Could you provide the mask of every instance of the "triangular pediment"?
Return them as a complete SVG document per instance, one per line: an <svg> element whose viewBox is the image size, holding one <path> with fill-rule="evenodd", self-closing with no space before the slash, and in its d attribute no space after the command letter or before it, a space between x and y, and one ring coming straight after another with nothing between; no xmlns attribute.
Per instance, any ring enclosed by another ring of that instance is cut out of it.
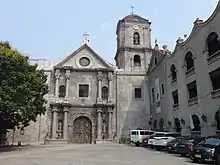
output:
<svg viewBox="0 0 220 165"><path fill-rule="evenodd" d="M107 68L111 68L111 66L103 59L90 47L86 44L83 45L59 63L58 62L57 66L66 66L76 68L93 68L93 69L97 68L101 68L105 69Z"/></svg>

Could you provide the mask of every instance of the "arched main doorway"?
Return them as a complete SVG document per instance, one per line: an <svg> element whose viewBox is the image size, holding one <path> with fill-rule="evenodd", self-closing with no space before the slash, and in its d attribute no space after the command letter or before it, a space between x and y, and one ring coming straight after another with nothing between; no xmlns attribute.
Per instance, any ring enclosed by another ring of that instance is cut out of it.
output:
<svg viewBox="0 0 220 165"><path fill-rule="evenodd" d="M74 120L73 125L73 130L72 143L80 143L78 144L91 143L92 141L92 123L90 119L88 117L82 116L83 117L79 117Z"/></svg>

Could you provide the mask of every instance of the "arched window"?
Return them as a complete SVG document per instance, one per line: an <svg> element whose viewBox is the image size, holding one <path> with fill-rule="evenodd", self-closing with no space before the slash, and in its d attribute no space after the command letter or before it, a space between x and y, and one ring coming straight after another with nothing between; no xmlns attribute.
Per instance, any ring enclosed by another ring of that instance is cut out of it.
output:
<svg viewBox="0 0 220 165"><path fill-rule="evenodd" d="M199 117L196 115L192 115L192 117L194 128L193 127L192 131L201 131L200 122Z"/></svg>
<svg viewBox="0 0 220 165"><path fill-rule="evenodd" d="M208 49L209 56L213 55L214 54L218 51L220 50L220 43L218 39L218 35L214 32L213 32L208 35L210 36L208 36L206 41Z"/></svg>
<svg viewBox="0 0 220 165"><path fill-rule="evenodd" d="M217 126L217 130L220 130L220 113L219 115L220 111L218 110L215 115L215 118Z"/></svg>
<svg viewBox="0 0 220 165"><path fill-rule="evenodd" d="M158 61L156 56L154 59L154 64L157 65Z"/></svg>
<svg viewBox="0 0 220 165"><path fill-rule="evenodd" d="M155 130L156 132L157 128L157 120L154 120L153 126L153 130Z"/></svg>
<svg viewBox="0 0 220 165"><path fill-rule="evenodd" d="M141 65L141 60L139 55L135 55L134 58L134 66L136 67L140 67Z"/></svg>
<svg viewBox="0 0 220 165"><path fill-rule="evenodd" d="M175 122L174 120L175 124L176 133L177 132L181 132L181 124L179 119L177 118L175 118Z"/></svg>
<svg viewBox="0 0 220 165"><path fill-rule="evenodd" d="M135 32L133 36L133 44L138 45L140 45L140 36L138 32Z"/></svg>
<svg viewBox="0 0 220 165"><path fill-rule="evenodd" d="M159 127L160 131L164 131L164 122L163 118L161 118L159 123Z"/></svg>
<svg viewBox="0 0 220 165"><path fill-rule="evenodd" d="M66 90L64 85L61 85L59 88L59 97L65 97L65 90Z"/></svg>
<svg viewBox="0 0 220 165"><path fill-rule="evenodd" d="M187 71L193 68L194 68L194 64L193 55L191 52L187 52L185 57L186 67Z"/></svg>
<svg viewBox="0 0 220 165"><path fill-rule="evenodd" d="M108 99L108 88L104 86L103 88L102 86L102 99L104 100Z"/></svg>
<svg viewBox="0 0 220 165"><path fill-rule="evenodd" d="M176 80L177 79L177 75L176 66L175 68L174 63L171 67L171 72L172 80Z"/></svg>

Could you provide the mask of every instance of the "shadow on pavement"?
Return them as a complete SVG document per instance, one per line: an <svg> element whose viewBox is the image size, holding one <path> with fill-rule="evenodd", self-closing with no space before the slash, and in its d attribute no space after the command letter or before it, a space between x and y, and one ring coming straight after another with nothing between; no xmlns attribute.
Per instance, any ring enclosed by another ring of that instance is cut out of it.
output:
<svg viewBox="0 0 220 165"><path fill-rule="evenodd" d="M29 149L31 146L32 145L25 145L21 146L13 145L9 145L11 146L6 146L0 147L0 154L3 153L7 152L20 151L25 149Z"/></svg>
<svg viewBox="0 0 220 165"><path fill-rule="evenodd" d="M199 162L196 163L191 160L185 160L185 162L194 164L197 165L195 164L202 165L214 165L214 163L210 162L203 163Z"/></svg>

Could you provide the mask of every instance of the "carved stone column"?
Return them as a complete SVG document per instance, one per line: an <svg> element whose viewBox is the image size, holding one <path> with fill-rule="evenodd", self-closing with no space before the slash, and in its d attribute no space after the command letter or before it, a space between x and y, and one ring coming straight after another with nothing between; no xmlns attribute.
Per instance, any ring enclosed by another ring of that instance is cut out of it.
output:
<svg viewBox="0 0 220 165"><path fill-rule="evenodd" d="M144 68L144 59L145 58L141 57L141 62L140 60L141 64L141 68Z"/></svg>
<svg viewBox="0 0 220 165"><path fill-rule="evenodd" d="M68 121L69 107L64 107L64 116L63 131L63 137L66 141L68 138Z"/></svg>
<svg viewBox="0 0 220 165"><path fill-rule="evenodd" d="M69 96L69 85L71 74L70 70L66 70L65 77L66 75L66 89L65 94L66 92L65 97L68 98Z"/></svg>
<svg viewBox="0 0 220 165"><path fill-rule="evenodd" d="M101 113L102 115L102 110L99 106L99 108L97 108L97 140L101 140L102 138L102 118Z"/></svg>
<svg viewBox="0 0 220 165"><path fill-rule="evenodd" d="M131 63L130 68L131 66L130 70L133 70L134 66L134 57L131 57L130 60Z"/></svg>
<svg viewBox="0 0 220 165"><path fill-rule="evenodd" d="M112 102L112 84L113 76L112 72L108 72L108 81L109 79L108 83L109 81L108 90L108 102Z"/></svg>
<svg viewBox="0 0 220 165"><path fill-rule="evenodd" d="M60 70L56 70L55 73L55 79L56 77L55 84L55 96L58 97L59 97L59 82L60 74L61 76Z"/></svg>
<svg viewBox="0 0 220 165"><path fill-rule="evenodd" d="M114 137L113 139L115 140L114 138L116 138L115 136L116 134L116 125L117 127L116 118L116 112L112 106L112 137Z"/></svg>
<svg viewBox="0 0 220 165"><path fill-rule="evenodd" d="M101 102L102 100L102 95L101 97L102 91L102 80L103 76L101 71L98 71L98 76L97 74L98 82L98 99L97 97L98 102Z"/></svg>
<svg viewBox="0 0 220 165"><path fill-rule="evenodd" d="M55 104L52 108L52 137L54 140L57 136L57 114L58 108Z"/></svg>
<svg viewBox="0 0 220 165"><path fill-rule="evenodd" d="M108 139L111 140L112 140L112 116L113 110L112 112L112 107L108 107Z"/></svg>

